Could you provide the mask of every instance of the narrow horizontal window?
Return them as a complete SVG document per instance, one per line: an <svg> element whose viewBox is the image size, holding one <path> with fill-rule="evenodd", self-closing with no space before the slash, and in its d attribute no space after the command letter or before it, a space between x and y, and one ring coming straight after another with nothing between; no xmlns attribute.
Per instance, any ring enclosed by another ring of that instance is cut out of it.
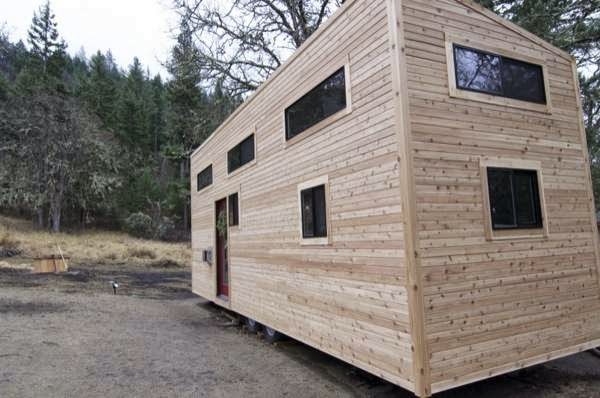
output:
<svg viewBox="0 0 600 398"><path fill-rule="evenodd" d="M323 185L318 186L307 189L301 191L302 227L303 238L313 238L326 237L327 235L326 209L325 186Z"/></svg>
<svg viewBox="0 0 600 398"><path fill-rule="evenodd" d="M240 143L233 148L228 152L228 173L231 173L246 164L254 160L255 156L254 133L245 139Z"/></svg>
<svg viewBox="0 0 600 398"><path fill-rule="evenodd" d="M537 174L536 170L529 170L494 168L488 168L487 171L492 225L493 229L527 229L542 228L542 222L540 197Z"/></svg>
<svg viewBox="0 0 600 398"><path fill-rule="evenodd" d="M341 110L345 109L347 104L346 93L345 68L341 68L314 88L285 110L286 138L288 140L292 138L325 119Z"/></svg>
<svg viewBox="0 0 600 398"><path fill-rule="evenodd" d="M485 93L525 101L543 104L547 103L544 82L543 70L541 66L470 48L454 45L456 84L459 89Z"/></svg>
<svg viewBox="0 0 600 398"><path fill-rule="evenodd" d="M235 193L228 196L228 214L229 226L235 226L239 225L239 212L238 193Z"/></svg>
<svg viewBox="0 0 600 398"><path fill-rule="evenodd" d="M197 191L199 191L208 186L212 184L213 180L212 171L212 165L210 165L207 167L197 175Z"/></svg>

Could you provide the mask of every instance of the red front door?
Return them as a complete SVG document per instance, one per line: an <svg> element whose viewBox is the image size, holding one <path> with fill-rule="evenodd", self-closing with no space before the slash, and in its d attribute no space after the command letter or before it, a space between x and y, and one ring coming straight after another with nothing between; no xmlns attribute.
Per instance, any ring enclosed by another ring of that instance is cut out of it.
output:
<svg viewBox="0 0 600 398"><path fill-rule="evenodd" d="M227 206L226 199L223 199L216 202L215 207L215 213L216 217L215 222L216 244L217 286L217 295L229 297L229 280L228 257L227 221Z"/></svg>

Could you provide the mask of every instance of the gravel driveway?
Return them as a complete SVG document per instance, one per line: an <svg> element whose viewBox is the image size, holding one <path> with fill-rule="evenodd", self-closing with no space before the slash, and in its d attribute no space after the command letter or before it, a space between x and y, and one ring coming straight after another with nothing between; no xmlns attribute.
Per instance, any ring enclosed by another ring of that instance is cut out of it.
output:
<svg viewBox="0 0 600 398"><path fill-rule="evenodd" d="M290 340L269 346L258 336L249 334L235 324L217 308L189 293L189 271L181 269L151 269L138 266L81 266L76 275L32 275L22 271L0 270L0 397L303 397L412 397L409 393L306 346ZM443 397L600 397L600 358L585 353L458 389L438 396ZM122 286L116 296L112 295L109 281L116 278Z"/></svg>

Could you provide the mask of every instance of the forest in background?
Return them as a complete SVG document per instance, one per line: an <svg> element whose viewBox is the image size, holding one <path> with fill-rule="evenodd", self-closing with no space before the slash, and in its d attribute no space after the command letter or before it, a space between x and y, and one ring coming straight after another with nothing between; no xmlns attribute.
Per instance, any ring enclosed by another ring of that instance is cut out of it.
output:
<svg viewBox="0 0 600 398"><path fill-rule="evenodd" d="M91 227L121 228L139 236L162 239L187 239L190 227L189 154L251 93L340 6L342 0L229 0L218 2L202 0L171 0L173 10L180 19L170 58L164 62L170 75L165 82L160 76L151 76L136 57L126 71L117 66L110 52L97 52L88 58L83 52L69 56L66 43L62 40L49 2L44 3L34 15L26 42L13 42L5 30L0 29L0 212L30 218L39 228L58 231L64 226L77 229ZM477 0L483 5L573 55L578 63L596 203L600 201L600 0Z"/></svg>
<svg viewBox="0 0 600 398"><path fill-rule="evenodd" d="M0 35L0 205L5 213L31 218L39 228L58 232L65 226L78 229L87 227L124 228L142 237L168 239L186 239L189 235L189 155L242 101L226 94L217 80L211 87L203 88L197 75L189 68L194 54L189 30L181 29L166 67L171 76L165 83L159 74L152 77L136 57L125 71L116 64L111 52L96 52L88 59L82 51L72 57L67 52L67 44L62 40L49 2L36 11L29 29L27 43L11 41L6 31Z"/></svg>

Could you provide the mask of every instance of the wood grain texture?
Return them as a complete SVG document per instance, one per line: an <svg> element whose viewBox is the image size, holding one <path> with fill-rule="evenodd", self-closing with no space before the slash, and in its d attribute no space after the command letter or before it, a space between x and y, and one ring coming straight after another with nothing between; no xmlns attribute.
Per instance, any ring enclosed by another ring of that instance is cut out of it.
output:
<svg viewBox="0 0 600 398"><path fill-rule="evenodd" d="M490 15L468 1L440 0L403 0L413 156L417 203L416 213L418 256L422 269L425 299L425 327L431 371L431 392L436 392L578 351L600 338L600 307L596 226L589 221L594 217L594 205L590 195L589 165L580 126L581 116L577 101L578 91L569 56ZM482 102L468 95L453 95L446 38L467 37L473 47L484 42L483 50L504 49L505 54L523 54L523 60L542 59L547 75L547 90L552 103L551 112L492 101ZM538 165L545 217L545 231L520 231L516 234L486 231L489 214L485 199L483 168L491 159L504 165Z"/></svg>
<svg viewBox="0 0 600 398"><path fill-rule="evenodd" d="M192 177L212 163L214 184L197 193L192 185L193 292L423 396L600 345L600 261L588 156L574 65L570 56L468 0L349 0L191 156ZM457 93L448 59L448 41L453 38L542 64L550 106L521 106L517 103ZM489 164L537 170L545 225L540 230L491 231L485 169ZM284 108L341 67L345 66L349 107L289 141L285 141ZM230 299L216 298L216 266L202 262L202 250L215 247L215 201L239 192L239 226L229 228ZM312 182L326 183L328 237L315 244L302 240L298 191ZM234 173L227 174L226 152L254 132L256 160Z"/></svg>
<svg viewBox="0 0 600 398"><path fill-rule="evenodd" d="M415 377L415 394L424 398L431 394L430 371L424 316L424 300L422 271L417 254L415 177L412 171L412 140L410 111L408 97L408 90L407 65L405 56L406 45L401 2L396 0L388 0L388 14L390 30L392 39L391 46L393 78L392 85L394 89L396 108L396 119L399 155L401 172L401 197L405 216L404 223L404 232L405 260L407 267L407 285L409 312L411 324L411 333L413 344L413 365Z"/></svg>
<svg viewBox="0 0 600 398"><path fill-rule="evenodd" d="M222 305L413 391L412 346L406 276L403 217L392 74L386 0L369 1L348 1L329 22L220 128L192 157L192 176L209 164L213 164L214 184L204 191L192 194L193 262L193 292ZM348 107L291 140L285 140L283 111L286 107L342 66L346 66ZM230 278L230 301L219 301L215 296L215 267L202 262L202 250L214 246L214 202L239 190L240 226L229 230ZM326 182L328 236L316 245L301 236L299 189ZM253 165L231 175L226 172L226 152L251 132L255 131L256 157Z"/></svg>

